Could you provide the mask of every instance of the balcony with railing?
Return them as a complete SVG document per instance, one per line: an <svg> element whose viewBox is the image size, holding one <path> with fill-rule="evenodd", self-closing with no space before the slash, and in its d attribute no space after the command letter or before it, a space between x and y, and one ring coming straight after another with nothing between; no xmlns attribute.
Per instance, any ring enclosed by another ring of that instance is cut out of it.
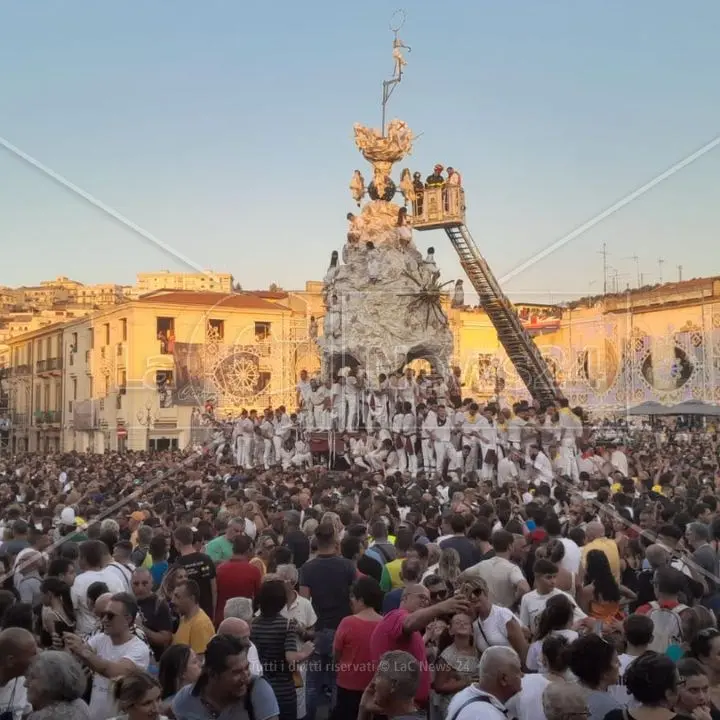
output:
<svg viewBox="0 0 720 720"><path fill-rule="evenodd" d="M30 375L32 371L32 367L30 363L18 365L10 369L12 376L17 377L21 376Z"/></svg>
<svg viewBox="0 0 720 720"><path fill-rule="evenodd" d="M11 415L11 419L12 423L15 428L24 427L28 425L28 413L21 413L13 412Z"/></svg>
<svg viewBox="0 0 720 720"><path fill-rule="evenodd" d="M62 413L58 410L51 411L36 411L34 414L34 425L55 424L60 424L62 417Z"/></svg>
<svg viewBox="0 0 720 720"><path fill-rule="evenodd" d="M43 360L36 361L36 373L43 373L57 371L61 370L63 365L62 358L57 357Z"/></svg>
<svg viewBox="0 0 720 720"><path fill-rule="evenodd" d="M413 227L418 230L427 230L461 225L465 224L465 201L464 190L459 185L445 185L425 188L421 194L418 190L416 199L412 204L413 214L408 220Z"/></svg>

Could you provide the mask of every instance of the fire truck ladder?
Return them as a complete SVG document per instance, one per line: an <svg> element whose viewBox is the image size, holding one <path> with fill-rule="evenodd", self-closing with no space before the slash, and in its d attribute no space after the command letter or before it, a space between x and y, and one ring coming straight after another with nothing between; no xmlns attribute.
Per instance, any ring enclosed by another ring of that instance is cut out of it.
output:
<svg viewBox="0 0 720 720"><path fill-rule="evenodd" d="M502 291L488 264L480 252L465 224L461 223L443 226L460 259L461 264L478 295L481 305L496 328L498 338L532 397L542 403L548 403L563 397L544 358L533 340L522 324L511 303Z"/></svg>

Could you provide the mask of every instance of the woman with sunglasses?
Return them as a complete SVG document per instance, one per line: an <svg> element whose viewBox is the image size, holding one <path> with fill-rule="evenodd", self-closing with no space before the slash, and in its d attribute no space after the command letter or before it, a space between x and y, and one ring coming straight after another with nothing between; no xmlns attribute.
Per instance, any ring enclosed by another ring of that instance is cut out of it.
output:
<svg viewBox="0 0 720 720"><path fill-rule="evenodd" d="M340 720L357 717L363 693L373 679L374 669L370 647L370 640L374 630L383 617L379 613L383 599L383 594L379 584L374 578L364 577L355 581L350 592L350 606L353 614L342 619L334 635L334 654L337 667L337 688L336 701L331 720Z"/></svg>
<svg viewBox="0 0 720 720"><path fill-rule="evenodd" d="M455 594L466 597L471 604L471 609L475 617L473 624L473 630L475 647L481 652L491 646L504 646L513 648L524 664L527 655L528 644L519 621L509 609L493 604L490 598L487 584L484 579L473 573L466 571L457 578Z"/></svg>

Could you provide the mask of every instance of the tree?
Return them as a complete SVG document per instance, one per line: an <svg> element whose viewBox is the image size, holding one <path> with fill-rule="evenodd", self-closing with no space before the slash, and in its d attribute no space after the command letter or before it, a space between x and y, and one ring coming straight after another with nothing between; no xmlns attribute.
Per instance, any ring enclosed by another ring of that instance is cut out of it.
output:
<svg viewBox="0 0 720 720"><path fill-rule="evenodd" d="M242 287L240 283L236 281L237 282L233 282L232 287L232 291L235 292L242 292Z"/></svg>
<svg viewBox="0 0 720 720"><path fill-rule="evenodd" d="M273 283L270 284L269 289L270 292L280 292L283 290L280 286L273 282Z"/></svg>

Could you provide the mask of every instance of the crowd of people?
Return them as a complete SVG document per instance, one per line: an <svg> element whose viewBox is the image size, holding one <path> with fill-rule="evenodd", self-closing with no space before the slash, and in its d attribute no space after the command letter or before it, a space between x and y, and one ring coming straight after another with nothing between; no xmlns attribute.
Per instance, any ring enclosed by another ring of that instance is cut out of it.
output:
<svg viewBox="0 0 720 720"><path fill-rule="evenodd" d="M165 716L185 720L292 720L388 718L394 720L580 720L709 720L720 717L719 547L718 437L714 426L688 428L670 425L618 432L611 448L564 403L545 408L527 404L507 410L454 401L448 388L446 404L430 393L403 401L410 416L435 419L416 428L415 448L395 442L391 423L388 453L405 454L406 464L366 462L373 456L349 450L334 466L274 462L275 442L268 462L248 466L236 452L248 413L236 423L218 423L208 446L164 453L24 454L0 459L3 583L0 592L0 718L43 720L156 720ZM274 429L294 424L279 410L266 417ZM347 438L366 441L362 427Z"/></svg>
<svg viewBox="0 0 720 720"><path fill-rule="evenodd" d="M361 369L341 368L334 380L313 378L303 370L297 386L297 413L288 413L285 406L260 412L243 410L228 436L224 429L217 433L219 458L231 455L236 465L248 470L255 468L309 468L318 462L344 468L392 474L408 472L412 475L449 472L456 479L475 470L485 479L499 478L500 483L526 472L549 483L555 469L577 481L581 469L598 464L579 457L578 442L583 436L583 414L580 408L571 409L566 401L548 407L521 401L508 408L492 402L482 407L471 399L461 400L460 368L454 368L447 378L411 368L371 382ZM311 447L312 436L320 434L321 447L331 448L331 459Z"/></svg>

